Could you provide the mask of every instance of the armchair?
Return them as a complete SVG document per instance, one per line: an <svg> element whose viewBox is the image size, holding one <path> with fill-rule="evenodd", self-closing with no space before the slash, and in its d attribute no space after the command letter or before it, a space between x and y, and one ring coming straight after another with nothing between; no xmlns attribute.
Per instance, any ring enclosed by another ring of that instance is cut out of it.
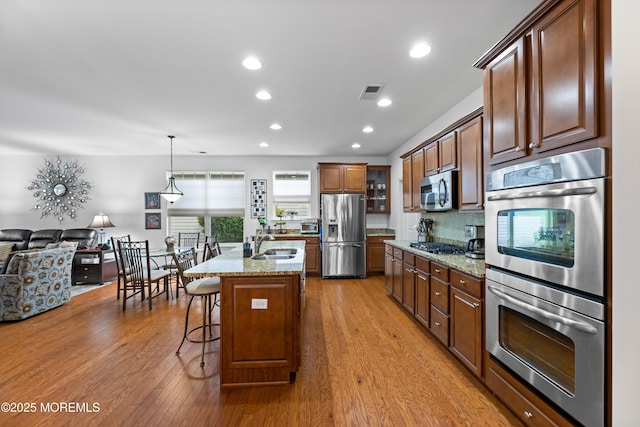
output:
<svg viewBox="0 0 640 427"><path fill-rule="evenodd" d="M8 261L6 273L0 275L0 321L10 321L21 320L49 310L70 301L70 287L72 283L71 275L73 258L76 250L75 245L52 249L15 253Z"/></svg>

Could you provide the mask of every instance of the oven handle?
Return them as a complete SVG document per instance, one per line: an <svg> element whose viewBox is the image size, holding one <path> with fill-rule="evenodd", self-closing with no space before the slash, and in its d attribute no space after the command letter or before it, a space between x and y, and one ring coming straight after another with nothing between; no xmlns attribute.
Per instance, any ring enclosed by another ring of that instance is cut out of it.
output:
<svg viewBox="0 0 640 427"><path fill-rule="evenodd" d="M501 298L518 306L524 309L539 315L550 320L559 322L587 333L593 334L597 334L597 329L588 324L570 319L550 312L534 306L521 300L509 295L502 291L488 284L488 290Z"/></svg>
<svg viewBox="0 0 640 427"><path fill-rule="evenodd" d="M501 195L488 196L488 201L493 201L508 200L528 198L553 197L559 197L583 195L595 194L598 190L594 187L583 187L585 188L562 189L539 191L533 191L518 193L512 193Z"/></svg>

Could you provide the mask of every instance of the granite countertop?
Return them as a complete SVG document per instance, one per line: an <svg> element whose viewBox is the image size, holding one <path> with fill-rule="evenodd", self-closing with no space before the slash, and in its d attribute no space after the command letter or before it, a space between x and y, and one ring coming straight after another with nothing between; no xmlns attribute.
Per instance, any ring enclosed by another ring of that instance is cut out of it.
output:
<svg viewBox="0 0 640 427"><path fill-rule="evenodd" d="M410 247L410 241L402 240L388 240L384 243L397 247L426 259L434 261L476 277L483 279L485 278L485 261L482 259L476 259L470 258L464 255L443 255L433 254L417 249Z"/></svg>
<svg viewBox="0 0 640 427"><path fill-rule="evenodd" d="M256 260L249 258L243 258L243 254L242 245L209 260L199 264L184 272L186 277L260 276L287 275L296 275L303 274L305 266L305 241L288 240L278 241L264 240L261 247L261 253L268 249L289 248L296 248L297 252L294 258L288 259L266 260Z"/></svg>
<svg viewBox="0 0 640 427"><path fill-rule="evenodd" d="M367 228L366 231L366 236L371 237L378 237L391 236L395 237L395 230L386 228Z"/></svg>

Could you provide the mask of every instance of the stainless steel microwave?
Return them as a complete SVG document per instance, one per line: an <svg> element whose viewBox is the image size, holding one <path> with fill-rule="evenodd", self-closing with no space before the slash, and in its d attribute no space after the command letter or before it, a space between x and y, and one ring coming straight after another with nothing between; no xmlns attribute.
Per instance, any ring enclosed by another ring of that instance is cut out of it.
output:
<svg viewBox="0 0 640 427"><path fill-rule="evenodd" d="M457 208L457 171L451 170L423 178L420 182L420 206L423 211L445 211Z"/></svg>
<svg viewBox="0 0 640 427"><path fill-rule="evenodd" d="M301 220L301 233L304 234L317 234L319 233L319 229L318 220L317 218L305 218Z"/></svg>

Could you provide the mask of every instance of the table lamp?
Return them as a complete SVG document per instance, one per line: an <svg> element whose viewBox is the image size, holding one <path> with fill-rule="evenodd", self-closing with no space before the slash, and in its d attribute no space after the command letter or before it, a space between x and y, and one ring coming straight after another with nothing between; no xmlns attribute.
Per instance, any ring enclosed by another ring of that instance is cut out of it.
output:
<svg viewBox="0 0 640 427"><path fill-rule="evenodd" d="M90 228L100 228L99 235L99 243L98 247L101 249L109 249L109 245L104 243L104 237L105 235L104 228L115 227L115 226L110 220L108 216L101 211L98 215L94 216L93 220L91 222L87 227Z"/></svg>

